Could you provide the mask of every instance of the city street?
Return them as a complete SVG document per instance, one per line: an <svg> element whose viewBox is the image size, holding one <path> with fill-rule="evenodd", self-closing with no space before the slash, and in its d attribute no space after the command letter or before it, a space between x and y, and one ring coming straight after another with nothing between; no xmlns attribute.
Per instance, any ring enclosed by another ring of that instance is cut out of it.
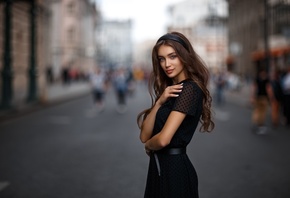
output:
<svg viewBox="0 0 290 198"><path fill-rule="evenodd" d="M144 193L148 163L148 158L139 139L139 132L136 122L136 117L139 112L149 106L151 102L145 85L138 85L135 94L127 99L128 109L123 115L116 112L116 99L114 93L110 90L106 96L106 106L104 111L99 113L93 107L91 96L86 96L60 104L35 111L24 116L11 119L0 123L0 198L142 198ZM290 130L282 126L270 130L269 134L259 136L251 132L251 108L231 101L220 107L214 107L216 129L211 133L202 133L197 130L188 148L188 154L197 171L199 178L199 189L201 198L290 198L290 160L289 156L290 144Z"/></svg>

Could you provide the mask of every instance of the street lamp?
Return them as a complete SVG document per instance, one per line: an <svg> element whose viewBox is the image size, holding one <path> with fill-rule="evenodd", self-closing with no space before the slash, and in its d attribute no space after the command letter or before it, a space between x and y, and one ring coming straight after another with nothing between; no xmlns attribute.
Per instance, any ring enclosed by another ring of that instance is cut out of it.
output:
<svg viewBox="0 0 290 198"><path fill-rule="evenodd" d="M12 72L12 57L11 53L12 49L12 44L11 40L12 36L11 37L12 21L12 0L6 0L5 2L4 11L5 15L4 24L4 37L5 35L4 42L4 52L3 54L4 58L2 74L2 91L1 108L3 109L7 109L11 107L12 91L12 77L13 79Z"/></svg>
<svg viewBox="0 0 290 198"><path fill-rule="evenodd" d="M268 27L269 8L268 4L268 0L264 0L264 42L265 58L265 68L268 72L270 64L270 58L269 45L269 41L268 36L269 38L268 32L269 28Z"/></svg>
<svg viewBox="0 0 290 198"><path fill-rule="evenodd" d="M35 101L36 99L37 86L36 79L37 81L36 62L36 44L37 46L36 39L37 36L36 31L36 4L35 0L32 0L31 3L30 18L31 22L31 26L30 31L31 31L30 40L30 67L28 73L29 79L28 96L27 100L28 102Z"/></svg>

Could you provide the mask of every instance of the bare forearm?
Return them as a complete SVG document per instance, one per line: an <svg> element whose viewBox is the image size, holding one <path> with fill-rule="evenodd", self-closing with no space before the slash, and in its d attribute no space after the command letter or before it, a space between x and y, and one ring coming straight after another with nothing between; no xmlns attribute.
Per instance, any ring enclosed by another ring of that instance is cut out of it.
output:
<svg viewBox="0 0 290 198"><path fill-rule="evenodd" d="M161 106L163 104L170 98L179 96L178 93L180 93L182 91L183 85L181 84L177 84L179 85L175 85L169 86L167 87L162 94L158 99L151 110L151 111L144 120L142 125L141 128L140 138L143 143L147 142L152 136L154 125L156 117L156 114L158 110Z"/></svg>
<svg viewBox="0 0 290 198"><path fill-rule="evenodd" d="M145 145L146 150L149 150L154 151L159 150L165 147L167 145L165 144L160 140L162 140L160 136L162 134L158 133L146 142Z"/></svg>
<svg viewBox="0 0 290 198"><path fill-rule="evenodd" d="M156 114L161 105L160 105L157 103L156 103L149 114L147 116L143 122L141 129L140 138L143 143L150 139L152 136L153 129L155 121L156 115Z"/></svg>
<svg viewBox="0 0 290 198"><path fill-rule="evenodd" d="M172 138L176 132L180 125L183 121L186 115L183 113L176 111L172 111L168 117L166 122L164 126L161 131L148 140L145 144L145 149L148 150L159 150L165 147L171 143Z"/></svg>

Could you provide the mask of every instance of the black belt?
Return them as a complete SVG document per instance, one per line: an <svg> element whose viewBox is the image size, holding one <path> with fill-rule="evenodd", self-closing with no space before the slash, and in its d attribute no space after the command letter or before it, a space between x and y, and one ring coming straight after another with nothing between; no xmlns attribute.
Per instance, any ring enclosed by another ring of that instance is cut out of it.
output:
<svg viewBox="0 0 290 198"><path fill-rule="evenodd" d="M167 148L156 151L155 150L153 154L155 159L158 172L159 177L161 174L160 164L159 161L157 153L158 154L162 154L173 155L186 154L186 149L185 147L183 148Z"/></svg>
<svg viewBox="0 0 290 198"><path fill-rule="evenodd" d="M185 154L186 154L186 148L184 147L182 148L167 148L156 151L155 152L155 153L160 154L174 155Z"/></svg>

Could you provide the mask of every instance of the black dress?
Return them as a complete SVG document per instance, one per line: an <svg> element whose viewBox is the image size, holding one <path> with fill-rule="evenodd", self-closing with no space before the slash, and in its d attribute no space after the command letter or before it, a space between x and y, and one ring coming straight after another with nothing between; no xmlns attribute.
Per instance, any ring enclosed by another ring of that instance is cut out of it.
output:
<svg viewBox="0 0 290 198"><path fill-rule="evenodd" d="M198 180L197 175L193 166L186 154L173 155L165 154L160 154L156 153L151 155L150 158L149 167L144 198L198 198ZM153 131L153 135L154 135L161 131L171 111L178 111L186 114L185 118L173 137L169 145L163 149L172 148L185 148L190 142L198 124L202 110L203 93L196 83L190 80L184 80L182 92L180 93L179 97L171 98L159 108L157 113Z"/></svg>

